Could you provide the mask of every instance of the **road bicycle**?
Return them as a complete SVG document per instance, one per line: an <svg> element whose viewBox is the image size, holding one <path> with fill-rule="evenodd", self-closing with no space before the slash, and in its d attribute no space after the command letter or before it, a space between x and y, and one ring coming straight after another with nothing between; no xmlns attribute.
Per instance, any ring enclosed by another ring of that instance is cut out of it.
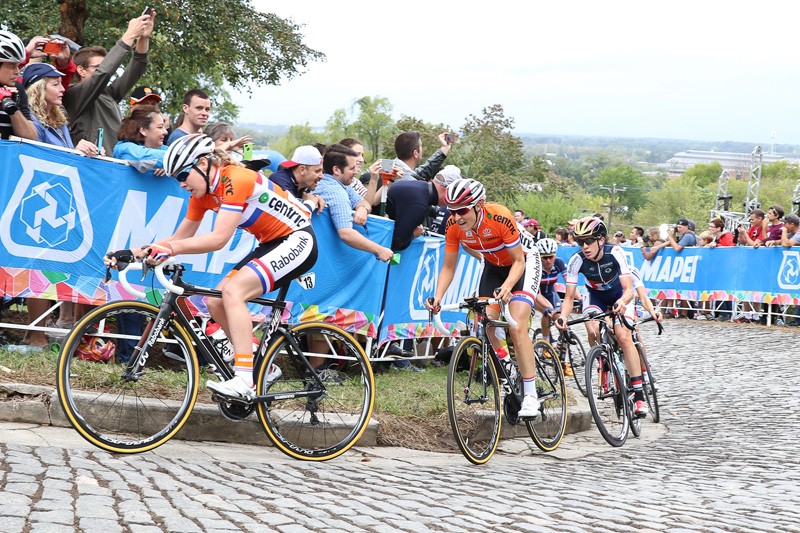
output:
<svg viewBox="0 0 800 533"><path fill-rule="evenodd" d="M448 416L457 445L465 457L474 464L483 464L490 460L499 444L502 422L501 411L511 426L523 422L534 443L543 451L551 451L557 448L565 433L567 410L566 387L561 365L551 363L556 360L556 353L552 346L542 339L534 343L537 379L536 386L541 411L536 419L519 418L518 414L523 398L522 382L512 346L509 342L509 351L512 355L510 365L504 365L498 358L488 336L488 328L492 327L505 332L508 340L508 328L514 325L513 319L504 312L504 320L493 320L486 315L486 307L503 303L496 300L470 297L459 303L440 306L442 311L465 310L475 314L471 329L463 330L449 362L447 384ZM450 335L450 331L444 327L438 314L431 313L430 319L441 333Z"/></svg>
<svg viewBox="0 0 800 533"><path fill-rule="evenodd" d="M573 372L573 377L578 389L584 397L587 397L585 376L586 356L586 351L580 339L569 327L586 321L586 318L581 317L567 322L567 329L563 330L558 330L559 334L557 341L556 350L562 363L569 362ZM541 328L537 328L534 332L533 340L543 338ZM551 322L551 331L557 328Z"/></svg>
<svg viewBox="0 0 800 533"><path fill-rule="evenodd" d="M597 320L599 325L599 335L600 343L590 349L588 354L585 375L589 403L594 421L604 439L611 445L617 447L621 446L626 442L629 432L638 437L641 433L641 419L633 417L633 392L630 382L630 377L625 366L623 353L606 318L615 316L614 312L610 311L605 313L589 315L586 320ZM652 400L657 417L658 410L655 387L650 387L646 392L648 406ZM637 325L654 319L651 317L632 324L628 323L623 316L620 321L634 332ZM645 356L642 368L650 370ZM637 349L641 357L644 355L641 345ZM648 371L651 382L655 377ZM660 334L663 326L658 324Z"/></svg>
<svg viewBox="0 0 800 533"><path fill-rule="evenodd" d="M190 308L188 296L222 297L220 291L194 286L182 280L185 268L171 258L152 270L165 290L159 306L141 301L115 301L93 309L72 328L64 343L57 362L57 393L67 418L82 437L102 449L118 453L137 453L154 449L176 435L185 424L198 398L201 359L207 363L207 372L224 381L234 376L232 362L227 361L219 344L209 338ZM282 320L286 305L287 283L275 299L255 298L250 303L269 307L264 323L258 328L261 338L254 356L255 399L247 400L211 394L223 415L234 422L247 418L255 410L266 435L280 451L294 458L306 460L329 460L347 451L363 435L373 411L375 384L370 364L360 344L349 333L330 323L312 322L288 326ZM113 354L105 364L92 361L92 354L109 354L121 341L135 344L129 361L115 364ZM144 268L142 263L132 263L120 269L120 281L130 293L143 299L147 296L127 283L127 272ZM132 334L120 327L124 317L134 315L144 323L140 333ZM324 357L326 370L317 370L308 359ZM313 286L313 272L302 281ZM327 379L334 370L336 379Z"/></svg>

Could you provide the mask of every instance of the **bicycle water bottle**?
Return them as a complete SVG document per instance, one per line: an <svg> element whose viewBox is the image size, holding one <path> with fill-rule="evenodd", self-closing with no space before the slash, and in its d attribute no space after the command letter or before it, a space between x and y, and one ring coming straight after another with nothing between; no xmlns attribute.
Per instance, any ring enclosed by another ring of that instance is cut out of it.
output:
<svg viewBox="0 0 800 533"><path fill-rule="evenodd" d="M206 327L206 335L211 341L217 351L222 355L223 359L226 363L233 361L234 357L234 350L224 331L218 323L209 321Z"/></svg>

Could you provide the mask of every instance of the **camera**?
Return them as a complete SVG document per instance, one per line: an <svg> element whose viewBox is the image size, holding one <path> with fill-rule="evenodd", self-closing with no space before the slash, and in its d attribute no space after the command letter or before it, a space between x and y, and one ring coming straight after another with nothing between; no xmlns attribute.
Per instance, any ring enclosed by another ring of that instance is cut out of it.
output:
<svg viewBox="0 0 800 533"><path fill-rule="evenodd" d="M153 7L149 6L147 6L142 13L142 16L146 15L150 15L153 11Z"/></svg>
<svg viewBox="0 0 800 533"><path fill-rule="evenodd" d="M14 93L13 93L5 87L0 86L0 110L1 110L10 116L18 111L18 106L15 97Z"/></svg>
<svg viewBox="0 0 800 533"><path fill-rule="evenodd" d="M457 135L452 133L448 133L446 134L445 135L445 141L449 144L451 144L455 142L457 138Z"/></svg>

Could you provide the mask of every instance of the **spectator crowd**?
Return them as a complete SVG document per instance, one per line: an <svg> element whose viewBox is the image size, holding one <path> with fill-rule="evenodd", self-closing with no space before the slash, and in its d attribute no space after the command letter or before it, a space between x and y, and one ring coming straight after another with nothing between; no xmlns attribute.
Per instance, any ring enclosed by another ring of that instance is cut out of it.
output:
<svg viewBox="0 0 800 533"><path fill-rule="evenodd" d="M147 69L152 34L157 24L157 12L151 11L131 19L110 51L100 46L81 46L61 36L32 36L25 41L10 31L0 31L0 138L18 137L76 151L89 157L106 155L125 160L138 171L164 176L163 157L169 145L183 136L202 133L212 138L216 145L241 160L251 139L247 136L237 137L230 124L210 122L213 110L210 96L200 88L186 88L180 115L171 128L169 116L160 109L163 99L154 88L138 84ZM456 140L449 132L441 132L433 154L425 160L420 132L408 131L396 136L394 159L380 159L365 167L363 142L349 137L331 145L298 146L291 158L281 163L244 161L254 171L268 165L273 171L267 178L303 201L313 196L322 216L329 216L342 243L387 262L422 234L443 234L449 213L443 205L445 187L463 176L459 168L445 162ZM689 247L787 247L800 245L800 220L796 214L786 214L780 205L771 205L766 213L758 208L749 214L750 226L741 225L734 232L726 231L724 220L715 218L698 235L695 222L682 217L666 230L633 226L628 234L618 230L609 241L624 247L638 248L646 261L654 259L662 249L670 248L678 253ZM703 319L714 317L731 319L731 302L691 302L680 300L665 303L672 316ZM368 233L355 230L355 226L365 227L369 214L384 214L395 222L390 248L371 240ZM526 232L535 243L549 236L536 219L519 209L513 213L521 233ZM51 326L64 330L85 312L80 305L62 302ZM577 220L570 220L552 233L557 245L576 245L571 230ZM30 320L49 315L50 300L28 299ZM765 310L750 304L735 318L740 321L763 321ZM44 332L29 331L26 342L35 347L49 344ZM393 353L406 354L406 347L391 347Z"/></svg>

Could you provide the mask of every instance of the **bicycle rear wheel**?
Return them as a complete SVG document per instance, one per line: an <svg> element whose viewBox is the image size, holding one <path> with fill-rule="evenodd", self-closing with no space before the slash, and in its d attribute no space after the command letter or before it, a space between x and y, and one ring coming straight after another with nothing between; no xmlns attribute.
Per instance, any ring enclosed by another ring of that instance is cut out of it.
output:
<svg viewBox="0 0 800 533"><path fill-rule="evenodd" d="M499 443L501 427L501 413L500 384L493 362L489 359L490 355L484 360L482 352L482 341L474 337L466 337L460 341L454 350L449 364L447 384L448 416L455 440L463 455L474 464L484 464L492 457Z"/></svg>
<svg viewBox="0 0 800 533"><path fill-rule="evenodd" d="M551 451L557 448L563 438L565 432L567 415L567 401L566 388L563 370L556 352L550 343L540 338L534 344L537 378L536 382L537 394L540 401L540 417L534 422L529 420L525 421L529 434L536 445L543 451Z"/></svg>
<svg viewBox="0 0 800 533"><path fill-rule="evenodd" d="M158 314L158 308L144 302L116 301L93 309L76 324L65 341L57 361L56 390L67 420L89 442L105 450L118 453L136 453L150 450L166 442L183 427L197 399L199 374L198 364L191 341L186 331L170 319L157 340L150 346L145 342ZM129 364L115 362L120 344L126 342L134 346ZM131 319L138 324L135 332L128 331L122 324Z"/></svg>
<svg viewBox="0 0 800 533"><path fill-rule="evenodd" d="M617 447L622 446L627 439L629 428L628 408L623 379L618 368L613 361L606 345L597 345L590 350L587 357L586 378L588 398L593 418L598 429L605 440L611 445Z"/></svg>
<svg viewBox="0 0 800 533"><path fill-rule="evenodd" d="M375 387L371 365L362 347L349 333L331 324L310 322L296 325L290 331L308 358L317 357L325 359L327 369L318 372L322 387L313 377L289 342L280 334L267 349L264 361L256 370L256 384L258 395L286 393L287 397L256 404L258 417L267 435L279 450L295 459L321 461L335 458L351 448L365 432L373 410ZM289 397L292 392L313 392L311 396Z"/></svg>
<svg viewBox="0 0 800 533"><path fill-rule="evenodd" d="M573 369L574 379L579 390L584 397L587 397L586 372L586 352L580 340L574 332L568 330L565 336L567 355Z"/></svg>
<svg viewBox="0 0 800 533"><path fill-rule="evenodd" d="M655 378L641 344L637 342L636 344L637 350L639 354L643 372L646 372L649 378L650 383L643 383L644 393L653 422L658 423L660 419L659 405L658 401L657 392L655 386Z"/></svg>

